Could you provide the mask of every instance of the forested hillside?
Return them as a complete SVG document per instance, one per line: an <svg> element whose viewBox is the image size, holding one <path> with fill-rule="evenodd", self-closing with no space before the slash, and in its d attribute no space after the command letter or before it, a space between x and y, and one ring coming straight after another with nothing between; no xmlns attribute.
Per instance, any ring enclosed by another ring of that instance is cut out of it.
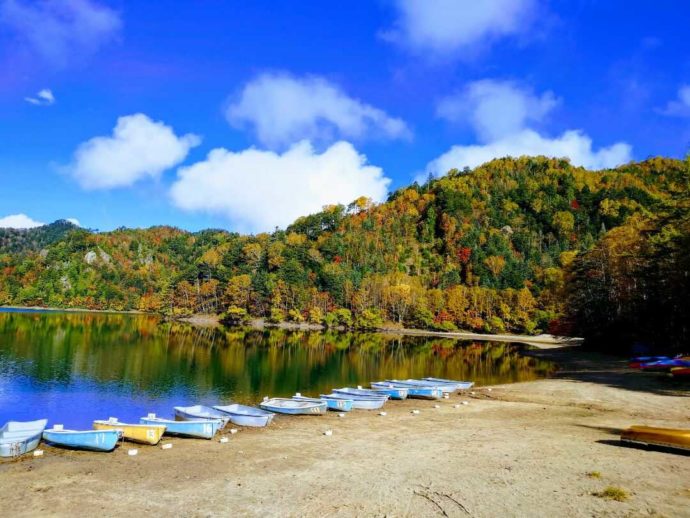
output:
<svg viewBox="0 0 690 518"><path fill-rule="evenodd" d="M496 160L470 171L452 171L445 177L393 192L386 203L375 205L366 199L355 200L351 205L326 207L322 212L299 219L286 229L250 237L215 229L192 233L168 227L95 233L73 227L58 239L19 247L0 240L0 304L38 305L103 309L133 309L179 314L198 312L227 313L230 320L241 321L248 315L373 329L387 320L411 327L520 332L590 330L600 325L587 310L593 302L608 310L620 303L621 291L610 287L609 265L619 249L634 256L649 254L644 275L655 277L663 296L665 283L675 283L655 265L675 260L665 247L687 248L688 236L687 203L690 174L687 161L657 158L596 173L572 166L566 161L540 157ZM631 284L642 273L631 266ZM675 253L686 269L688 254ZM679 275L681 266L668 267Z"/></svg>

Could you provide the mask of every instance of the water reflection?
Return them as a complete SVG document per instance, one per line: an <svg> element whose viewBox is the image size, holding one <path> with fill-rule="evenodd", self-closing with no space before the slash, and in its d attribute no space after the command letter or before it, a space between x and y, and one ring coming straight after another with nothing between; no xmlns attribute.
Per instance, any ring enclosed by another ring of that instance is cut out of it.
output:
<svg viewBox="0 0 690 518"><path fill-rule="evenodd" d="M175 323L162 323L153 316L79 313L0 313L0 423L7 419L43 415L66 421L65 414L82 425L95 417L118 415L122 418L135 418L150 410L167 415L173 404L234 399L243 402L255 402L265 395L289 395L297 391L316 395L337 386L362 384L377 379L431 376L473 380L479 385L536 379L546 375L551 367L548 363L520 355L518 347L510 344L459 342L453 340L356 333L206 329Z"/></svg>

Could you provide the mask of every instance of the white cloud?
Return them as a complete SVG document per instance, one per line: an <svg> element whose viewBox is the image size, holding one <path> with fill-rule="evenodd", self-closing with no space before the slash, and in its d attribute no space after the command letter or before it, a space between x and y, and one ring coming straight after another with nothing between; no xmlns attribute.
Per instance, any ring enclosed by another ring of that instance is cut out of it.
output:
<svg viewBox="0 0 690 518"><path fill-rule="evenodd" d="M9 27L16 35L20 43L27 46L40 57L57 66L63 66L72 59L90 55L103 45L116 37L122 24L118 13L108 7L91 0L70 0L27 2L20 0L0 0L0 23Z"/></svg>
<svg viewBox="0 0 690 518"><path fill-rule="evenodd" d="M268 73L259 76L245 85L238 98L228 108L226 114L229 122L235 127L252 126L260 143L272 148L282 147L303 139L328 142L340 137L358 139L368 137L394 139L411 137L411 132L403 120L388 116L384 111L348 96L337 86L323 78L313 76L300 78L284 74Z"/></svg>
<svg viewBox="0 0 690 518"><path fill-rule="evenodd" d="M676 99L668 102L665 108L660 112L664 115L682 117L690 117L690 85L682 85L679 89Z"/></svg>
<svg viewBox="0 0 690 518"><path fill-rule="evenodd" d="M424 182L429 173L435 176L446 174L452 168L476 167L495 158L544 155L559 158L567 158L575 165L591 169L613 168L632 159L632 147L623 141L607 147L594 149L592 139L580 130L568 130L555 137L546 136L529 127L530 123L541 122L559 101L550 91L536 96L532 91L509 82L485 80L469 84L462 93L442 101L436 110L439 116L457 122L465 122L473 128L479 143L470 145L456 145L427 165L424 173L417 176L416 181Z"/></svg>
<svg viewBox="0 0 690 518"><path fill-rule="evenodd" d="M18 214L10 215L0 218L0 228L7 228L24 229L33 228L45 225L45 223L34 220L25 214L22 213Z"/></svg>
<svg viewBox="0 0 690 518"><path fill-rule="evenodd" d="M445 175L452 168L461 169L465 167L474 168L495 158L544 155L559 158L569 158L572 164L594 170L615 167L631 160L631 145L621 142L597 150L593 149L591 137L577 130L565 131L562 135L554 138L545 137L530 129L525 129L517 133L486 144L474 145L455 145L445 153L428 164L426 171L435 176Z"/></svg>
<svg viewBox="0 0 690 518"><path fill-rule="evenodd" d="M81 144L75 152L73 162L68 169L81 186L87 189L105 189L129 186L141 179L158 177L162 172L181 163L187 156L190 149L200 143L200 138L192 133L177 137L172 128L161 122L153 121L143 113L119 117L111 137L95 137Z"/></svg>
<svg viewBox="0 0 690 518"><path fill-rule="evenodd" d="M392 30L384 33L384 37L416 52L442 56L471 54L500 38L524 34L532 25L540 0L396 0L395 4L398 15Z"/></svg>
<svg viewBox="0 0 690 518"><path fill-rule="evenodd" d="M35 105L42 106L46 106L54 104L55 98L51 90L49 89L42 89L33 97L25 97L25 101Z"/></svg>
<svg viewBox="0 0 690 518"><path fill-rule="evenodd" d="M334 144L319 155L308 141L301 141L282 154L253 148L237 152L233 152L222 148L212 150L205 160L178 170L178 178L171 188L171 196L175 206L188 211L197 211L218 214L228 218L240 229L251 231L270 231L276 226L284 227L300 216L320 211L324 205L350 202L363 195L379 201L385 198L390 180L383 175L381 168L366 164L366 157L358 153L350 143L342 141Z"/></svg>
<svg viewBox="0 0 690 518"><path fill-rule="evenodd" d="M469 84L460 92L444 99L437 105L437 116L453 122L470 122L481 141L491 141L520 131L529 122L540 122L559 102L553 93L548 91L539 96L534 94L531 90L508 81L480 80Z"/></svg>
<svg viewBox="0 0 690 518"><path fill-rule="evenodd" d="M81 224L79 220L75 218L66 218L66 222L67 221L79 227L81 227Z"/></svg>

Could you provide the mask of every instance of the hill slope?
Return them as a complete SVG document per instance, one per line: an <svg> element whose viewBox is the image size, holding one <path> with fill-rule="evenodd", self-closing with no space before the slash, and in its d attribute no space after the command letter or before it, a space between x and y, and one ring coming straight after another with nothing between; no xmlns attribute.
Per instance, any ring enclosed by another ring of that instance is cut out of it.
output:
<svg viewBox="0 0 690 518"><path fill-rule="evenodd" d="M634 218L650 220L669 211L679 197L687 196L688 163L661 157L597 173L571 166L567 161L539 157L495 160L471 171L451 171L448 175L421 186L415 185L392 193L387 202L376 206L361 198L350 205L327 207L320 213L301 218L285 230L250 237L215 229L192 233L168 227L95 233L75 228L40 246L0 246L0 303L156 311L182 313L198 311L221 312L230 307L235 318L242 320L245 312L252 315L347 324L353 319L360 327L377 326L383 319L426 328L532 332L556 325L562 313L566 272L580 254L594 248L608 231L623 226Z"/></svg>

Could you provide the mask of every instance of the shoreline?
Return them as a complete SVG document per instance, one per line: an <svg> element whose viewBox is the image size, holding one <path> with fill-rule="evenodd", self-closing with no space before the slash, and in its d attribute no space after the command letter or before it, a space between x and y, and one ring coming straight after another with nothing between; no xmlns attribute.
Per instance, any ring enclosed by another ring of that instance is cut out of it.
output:
<svg viewBox="0 0 690 518"><path fill-rule="evenodd" d="M351 330L355 332L370 332L411 336L422 336L448 338L463 340L474 340L523 343L543 349L577 346L583 344L583 339L576 337L563 337L547 334L534 335L492 334L458 331L449 332L419 329L382 327L369 331ZM161 316L154 313L150 313L134 310L121 311L113 310L96 310L71 308L9 306L0 306L0 311L7 309L26 312L39 311L51 312L128 314ZM257 318L250 321L246 327L257 329L275 328L288 330L311 331L324 331L329 329L320 324L284 322L272 323ZM220 315L208 314L196 314L191 316L169 319L173 321L181 322L200 327L221 327ZM332 329L343 331L349 331L341 327Z"/></svg>
<svg viewBox="0 0 690 518"><path fill-rule="evenodd" d="M557 515L567 509L569 516L611 515L616 516L644 515L652 511L667 516L682 516L690 503L688 455L620 446L617 433L633 424L690 427L690 401L686 385L673 384L668 378L628 370L622 360L569 347L553 350L535 350L532 354L558 359L561 369L550 379L480 388L439 401L410 400L385 404L386 417L375 411L354 411L341 418L336 415L294 417L278 416L268 429L239 428L237 435L224 430L229 442L166 438L172 450L125 443L109 454L63 450L41 444L44 455L0 462L0 499L20 516L94 514L121 516L144 512L201 516L226 516L229 511L241 516L333 516L392 515L502 516ZM595 496L609 486L624 489L630 497L620 503ZM128 457L127 449L138 448L139 456Z"/></svg>

